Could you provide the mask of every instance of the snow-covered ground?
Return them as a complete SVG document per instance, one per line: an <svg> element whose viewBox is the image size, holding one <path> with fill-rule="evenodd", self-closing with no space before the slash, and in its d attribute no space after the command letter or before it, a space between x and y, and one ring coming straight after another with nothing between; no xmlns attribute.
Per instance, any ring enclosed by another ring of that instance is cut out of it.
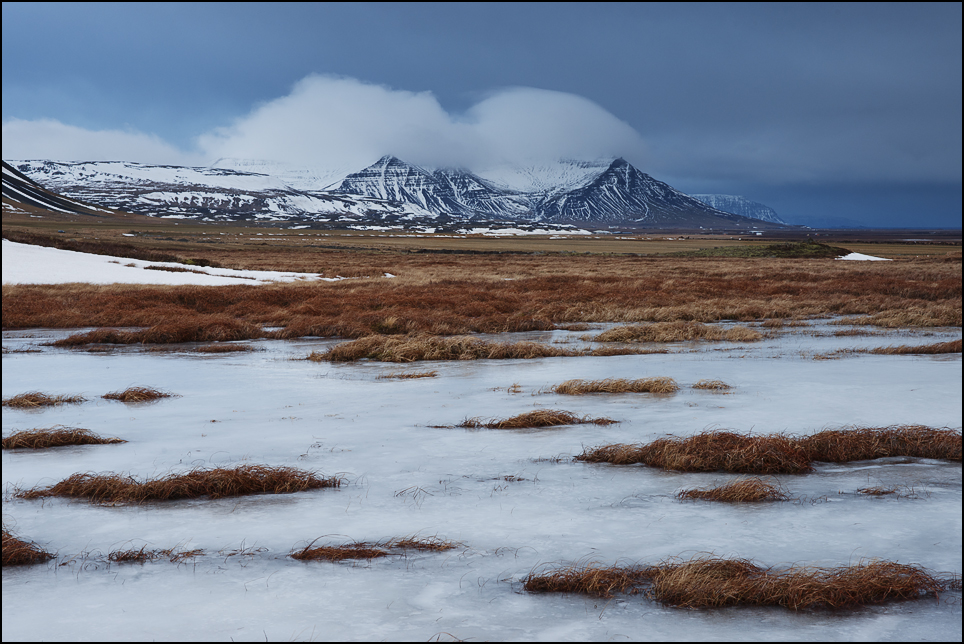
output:
<svg viewBox="0 0 964 644"><path fill-rule="evenodd" d="M892 261L888 259L872 256L860 253L852 252L847 255L835 258L839 260L862 261Z"/></svg>
<svg viewBox="0 0 964 644"><path fill-rule="evenodd" d="M962 425L962 356L857 355L818 360L813 356L840 348L935 342L962 337L960 329L833 338L831 327L817 323L759 343L684 343L671 354L389 365L384 363L332 364L292 360L333 344L333 340L256 341L257 353L217 355L151 352L132 346L101 354L39 346L66 331L4 332L4 349L40 349L39 353L4 353L2 396L29 391L86 395L91 401L37 412L3 410L2 432L64 424L126 439L128 444L2 452L3 523L59 554L55 563L3 569L2 639L352 640L449 638L484 640L961 640L961 593L851 611L794 613L780 608L672 609L635 595L606 599L524 593L518 581L537 566L577 561L648 562L703 552L750 558L766 565L810 564L836 566L876 557L961 573L961 463L894 458L838 465L819 464L813 474L777 477L798 501L758 506L675 501L675 491L730 480L731 475L666 472L639 466L591 465L568 460L587 446L691 434L710 428L805 434L846 425L881 426L909 423L958 428ZM244 462L292 466L347 477L343 489L114 508L60 500L16 501L10 490L50 484L77 472L125 472L137 477ZM372 541L415 534L463 541L457 551L340 564L295 561L285 555L308 542ZM620 420L609 427L581 425L544 430L433 429L474 416L509 416L538 406ZM672 376L683 388L676 395L595 395L571 397L537 392L568 378ZM143 546L201 548L206 553L187 563L106 564L108 551ZM100 395L132 385L156 386L182 396L139 407L101 400ZM854 493L869 484L905 485L915 496L872 498ZM505 335L501 339L578 342L579 333L555 332ZM436 379L377 380L387 372L437 369ZM736 387L726 394L691 389L702 378L720 379Z"/></svg>
<svg viewBox="0 0 964 644"><path fill-rule="evenodd" d="M322 278L315 274L267 271L249 271L184 265L176 263L154 262L126 258L98 255L18 243L3 239L2 244L2 284L44 284L82 282L101 284L121 283L138 284L180 284L201 285L258 284L307 280L335 280L339 278ZM150 266L172 268L177 272L146 268Z"/></svg>

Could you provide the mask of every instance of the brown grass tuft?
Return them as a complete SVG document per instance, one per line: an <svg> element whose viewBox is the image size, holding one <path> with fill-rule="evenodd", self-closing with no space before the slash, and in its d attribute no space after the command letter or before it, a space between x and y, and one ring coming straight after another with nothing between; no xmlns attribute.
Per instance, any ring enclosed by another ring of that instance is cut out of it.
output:
<svg viewBox="0 0 964 644"><path fill-rule="evenodd" d="M193 350L198 353L217 354L240 352L249 352L254 350L250 345L242 344L210 344L199 346Z"/></svg>
<svg viewBox="0 0 964 644"><path fill-rule="evenodd" d="M32 499L49 497L84 498L93 503L140 503L152 501L168 501L202 497L217 498L257 494L270 494L291 493L320 488L339 487L343 480L337 477L318 478L313 473L288 467L272 467L256 465L242 465L232 468L217 468L209 470L195 470L186 474L175 474L139 482L128 476L113 474L75 474L48 488L36 488L16 492L17 498Z"/></svg>
<svg viewBox="0 0 964 644"><path fill-rule="evenodd" d="M46 406L51 406L72 403L80 403L87 400L82 396L69 396L65 395L53 396L40 392L28 392L8 398L2 400L2 406L20 409L33 409Z"/></svg>
<svg viewBox="0 0 964 644"><path fill-rule="evenodd" d="M575 379L566 381L549 389L553 393L569 395L580 395L592 393L647 393L666 394L678 392L679 386L672 378L664 377L654 377L633 380L616 378L609 378L601 380L585 380Z"/></svg>
<svg viewBox="0 0 964 644"><path fill-rule="evenodd" d="M692 386L693 389L723 391L732 389L732 386L720 380L715 380L701 379Z"/></svg>
<svg viewBox="0 0 964 644"><path fill-rule="evenodd" d="M408 379L431 378L437 377L438 373L435 369L430 371L408 372L391 372L377 376L376 379Z"/></svg>
<svg viewBox="0 0 964 644"><path fill-rule="evenodd" d="M485 419L478 417L466 419L455 427L471 428L510 429L535 428L579 424L586 424L607 425L619 422L608 418L592 418L588 416L580 417L567 411L553 410L536 410L512 417L503 419Z"/></svg>
<svg viewBox="0 0 964 644"><path fill-rule="evenodd" d="M960 584L956 579L942 580L920 566L873 560L846 567L832 568L793 566L783 570L761 567L746 559L727 559L703 555L686 561L670 560L653 566L607 567L594 563L583 566L572 566L540 575L532 573L522 580L526 591L578 593L609 597L618 592L645 593L647 597L669 606L691 608L709 608L740 605L749 606L777 605L793 610L820 608L836 609L849 608L898 600L915 599L939 593Z"/></svg>
<svg viewBox="0 0 964 644"><path fill-rule="evenodd" d="M109 444L115 444L128 442L119 438L104 438L86 429L61 426L47 427L17 432L2 439L2 449L42 449L72 445Z"/></svg>
<svg viewBox="0 0 964 644"><path fill-rule="evenodd" d="M369 336L336 345L324 353L313 352L306 359L313 361L345 362L366 359L389 362L408 362L430 360L524 359L578 355L574 352L534 342L501 343L489 342L468 336L443 337L431 336L405 337L381 336Z"/></svg>
<svg viewBox="0 0 964 644"><path fill-rule="evenodd" d="M578 593L608 598L615 594L633 591L649 580L654 571L651 567L620 567L614 566L608 567L596 562L592 562L583 566L573 565L547 573L537 574L533 571L521 581L526 591L535 592Z"/></svg>
<svg viewBox="0 0 964 644"><path fill-rule="evenodd" d="M808 454L791 439L777 434L748 436L726 431L710 431L686 438L662 438L647 444L628 445L622 444L608 445L586 450L575 460L594 463L631 464L639 463L671 470L696 472L719 471L747 474L784 474L808 472L812 470Z"/></svg>
<svg viewBox="0 0 964 644"><path fill-rule="evenodd" d="M916 355L939 354L962 353L962 340L959 340L914 346L907 345L880 347L869 350L869 353L881 355Z"/></svg>
<svg viewBox="0 0 964 644"><path fill-rule="evenodd" d="M130 387L123 391L111 392L102 396L104 399L120 401L126 403L139 403L152 401L164 398L174 397L172 394L150 387Z"/></svg>
<svg viewBox="0 0 964 644"><path fill-rule="evenodd" d="M736 326L726 330L694 321L675 321L671 322L657 322L645 325L619 326L588 339L597 342L677 342L697 340L745 342L762 340L763 335L759 332L744 326Z"/></svg>
<svg viewBox="0 0 964 644"><path fill-rule="evenodd" d="M411 536L402 538L397 538L379 542L359 542L343 545L327 545L315 547L313 541L300 550L293 551L289 556L299 560L314 560L341 561L351 559L370 559L402 554L407 550L438 552L446 551L462 546L462 543L447 540L436 536L424 538Z"/></svg>
<svg viewBox="0 0 964 644"><path fill-rule="evenodd" d="M791 498L781 487L766 482L758 478L742 478L718 487L681 490L675 495L678 500L704 500L722 502L750 502L787 501Z"/></svg>
<svg viewBox="0 0 964 644"><path fill-rule="evenodd" d="M146 550L146 545L138 549L132 549L111 551L108 555L108 560L117 563L143 563L159 559L166 554L160 550Z"/></svg>
<svg viewBox="0 0 964 644"><path fill-rule="evenodd" d="M858 488L855 493L872 496L884 496L898 493L901 489L898 487L891 487L876 486L872 487Z"/></svg>
<svg viewBox="0 0 964 644"><path fill-rule="evenodd" d="M730 560L711 557L701 557L689 561L659 565L647 595L660 603L678 607L697 608L739 605L778 605L793 610L817 608L849 608L895 600L914 599L941 592L947 585L919 566L876 560L841 568L791 567L782 571L760 567L747 560Z"/></svg>
<svg viewBox="0 0 964 644"><path fill-rule="evenodd" d="M2 566L9 566L33 564L46 562L55 556L33 543L24 541L15 537L4 527L2 530Z"/></svg>
<svg viewBox="0 0 964 644"><path fill-rule="evenodd" d="M889 457L914 457L961 461L962 455L962 434L958 431L944 428L938 429L914 425L880 428L853 428L821 431L816 434L798 439L811 461L832 462L837 463Z"/></svg>

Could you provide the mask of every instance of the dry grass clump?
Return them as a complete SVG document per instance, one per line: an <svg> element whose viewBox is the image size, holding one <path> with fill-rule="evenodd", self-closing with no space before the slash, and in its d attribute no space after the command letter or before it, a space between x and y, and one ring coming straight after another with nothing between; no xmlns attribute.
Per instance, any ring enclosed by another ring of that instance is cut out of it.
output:
<svg viewBox="0 0 964 644"><path fill-rule="evenodd" d="M550 592L581 593L610 598L616 592L645 593L648 598L669 606L691 608L709 608L740 605L751 606L777 605L793 610L820 608L834 609L849 608L898 600L914 599L937 594L960 583L955 579L941 580L920 566L877 560L836 568L792 566L784 570L760 567L749 560L699 556L687 561L667 561L653 566L607 567L594 563L584 566L571 566L541 575L531 574L523 579L523 587L529 592Z"/></svg>
<svg viewBox="0 0 964 644"><path fill-rule="evenodd" d="M397 538L379 542L359 542L342 545L327 545L315 547L313 541L300 550L296 550L289 555L293 558L300 560L314 560L341 561L349 559L371 559L384 557L395 554L403 554L407 550L435 552L442 552L462 546L462 543L447 540L436 536L424 538L412 536L401 538Z"/></svg>
<svg viewBox="0 0 964 644"><path fill-rule="evenodd" d="M751 502L788 501L790 497L782 487L766 482L759 478L742 478L718 487L681 490L675 495L678 500L704 500L722 502Z"/></svg>
<svg viewBox="0 0 964 644"><path fill-rule="evenodd" d="M881 355L914 355L939 354L962 353L962 339L952 341L935 343L926 345L911 346L907 345L880 347L869 350L869 353Z"/></svg>
<svg viewBox="0 0 964 644"><path fill-rule="evenodd" d="M377 376L376 379L408 379L431 378L437 377L438 373L436 370L428 370L430 371L408 372L391 372Z"/></svg>
<svg viewBox="0 0 964 644"><path fill-rule="evenodd" d="M810 472L812 468L807 452L789 438L778 434L749 436L727 431L708 431L686 438L673 437L658 439L648 444L617 444L588 449L574 459L592 463L633 464L638 463L670 470L696 472L721 471L745 474L792 474Z"/></svg>
<svg viewBox="0 0 964 644"><path fill-rule="evenodd" d="M102 398L110 400L115 400L126 403L139 403L152 401L164 398L174 397L169 393L150 387L138 387L129 387L127 390L111 392L102 396Z"/></svg>
<svg viewBox="0 0 964 644"><path fill-rule="evenodd" d="M606 566L596 562L580 566L575 564L558 570L541 574L531 573L522 580L523 587L526 591L535 592L580 593L601 597L611 597L616 593L634 592L649 580L654 571L651 567L628 567Z"/></svg>
<svg viewBox="0 0 964 644"><path fill-rule="evenodd" d="M900 490L900 488L896 486L892 487L876 486L872 487L858 488L855 493L872 496L885 496L893 494L897 494Z"/></svg>
<svg viewBox="0 0 964 644"><path fill-rule="evenodd" d="M567 395L580 395L592 393L647 393L666 394L678 392L679 387L673 378L666 377L653 377L633 380L617 378L610 378L599 380L586 380L576 379L568 380L551 388L550 392Z"/></svg>
<svg viewBox="0 0 964 644"><path fill-rule="evenodd" d="M254 351L251 346L243 344L211 344L207 345L203 345L195 348L194 351L198 353L214 354L218 354L238 352L245 352Z"/></svg>
<svg viewBox="0 0 964 644"><path fill-rule="evenodd" d="M75 474L50 487L21 490L16 493L17 498L32 499L51 497L83 498L95 503L140 503L152 501L168 501L201 497L218 498L257 494L275 494L300 492L306 490L341 486L342 480L338 477L316 477L314 473L287 467L272 467L257 465L242 465L232 468L218 468L207 470L195 470L186 474L173 474L140 482L131 477L114 474L97 475L86 473Z"/></svg>
<svg viewBox="0 0 964 644"><path fill-rule="evenodd" d="M62 339L52 342L50 346L70 348L92 344L169 344L191 342L221 342L254 339L265 337L265 331L259 326L222 315L198 315L196 316L183 316L153 325L146 329L134 331L127 331L110 328L100 328L84 333L74 334Z"/></svg>
<svg viewBox="0 0 964 644"><path fill-rule="evenodd" d="M536 410L505 419L484 419L480 417L469 418L455 426L466 428L511 429L536 428L578 424L586 424L607 425L620 422L609 418L592 418L588 416L581 417L567 411L555 410Z"/></svg>
<svg viewBox="0 0 964 644"><path fill-rule="evenodd" d="M919 566L876 560L845 567L829 568L794 566L782 571L760 567L747 560L703 557L684 562L660 564L646 596L665 605L690 608L702 608L741 605L778 605L793 610L818 608L841 609L898 600L914 599L943 591L948 585Z"/></svg>
<svg viewBox="0 0 964 644"><path fill-rule="evenodd" d="M104 438L86 429L61 426L20 431L2 439L2 449L43 449L55 447L74 445L107 444L115 444L128 442L119 438Z"/></svg>
<svg viewBox="0 0 964 644"><path fill-rule="evenodd" d="M645 325L634 325L617 327L586 339L597 342L676 342L698 340L743 342L761 340L764 336L759 332L744 326L736 326L726 330L694 321L674 321L672 322L657 322Z"/></svg>
<svg viewBox="0 0 964 644"><path fill-rule="evenodd" d="M160 559L165 553L160 550L147 550L146 545L138 549L132 549L111 551L108 555L108 560L117 563L143 563Z"/></svg>
<svg viewBox="0 0 964 644"><path fill-rule="evenodd" d="M408 362L428 360L523 359L578 355L574 352L534 342L489 342L467 336L444 337L430 336L404 337L380 336L370 336L336 345L324 353L313 352L306 359L313 361L345 362L367 359L389 362Z"/></svg>
<svg viewBox="0 0 964 644"><path fill-rule="evenodd" d="M708 390L715 390L720 391L733 389L731 388L733 387L720 380L701 379L692 386L693 389Z"/></svg>
<svg viewBox="0 0 964 644"><path fill-rule="evenodd" d="M2 530L2 567L10 566L43 563L55 556L36 545L36 544L24 541L15 537L4 527Z"/></svg>
<svg viewBox="0 0 964 644"><path fill-rule="evenodd" d="M879 428L852 428L822 431L797 440L811 461L831 462L838 463L887 457L913 457L962 461L962 435L960 431L944 428L933 428L915 425Z"/></svg>
<svg viewBox="0 0 964 644"><path fill-rule="evenodd" d="M24 393L8 398L2 400L2 406L18 409L33 409L46 406L51 406L72 403L80 403L87 400L82 396L69 396L65 395L53 396L40 392L35 391Z"/></svg>

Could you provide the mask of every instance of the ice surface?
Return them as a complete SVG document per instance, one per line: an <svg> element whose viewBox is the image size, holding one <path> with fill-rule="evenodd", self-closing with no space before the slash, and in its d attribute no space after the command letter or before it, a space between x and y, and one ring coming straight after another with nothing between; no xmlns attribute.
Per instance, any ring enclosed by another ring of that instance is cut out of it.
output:
<svg viewBox="0 0 964 644"><path fill-rule="evenodd" d="M817 467L814 474L777 477L799 501L755 506L675 501L676 490L727 481L731 475L672 473L639 466L589 465L568 460L587 446L691 434L710 428L807 434L829 427L915 423L938 427L961 427L962 356L851 355L832 360L813 359L837 348L932 342L962 337L960 329L837 338L829 325L813 324L758 343L685 343L670 345L671 354L469 362L328 364L296 360L334 340L251 341L258 352L218 355L150 352L135 346L94 354L40 346L71 331L4 332L4 349L40 348L40 353L4 353L2 396L33 390L87 396L91 401L37 412L3 410L2 432L62 424L128 439L126 444L3 453L4 523L59 554L50 565L3 569L2 639L427 640L438 634L481 640L708 640L961 640L961 594L850 611L793 613L779 608L688 611L662 607L637 595L610 600L524 593L518 581L536 566L576 561L647 562L700 552L746 557L765 564L845 565L871 556L961 573L961 464L917 459L893 459ZM12 488L50 484L76 472L124 472L139 477L244 461L345 474L349 482L340 490L112 508L59 500L25 502L11 498ZM314 538L338 543L386 539L417 533L464 541L457 551L344 564L294 561L285 555ZM472 416L508 416L538 407L616 418L620 424L539 430L435 429ZM568 378L670 376L683 387L677 395L596 395L573 397L537 393ZM143 546L202 548L206 554L187 564L106 565L109 550ZM183 396L137 407L102 400L97 396L132 385L151 385ZM868 484L901 485L914 489L917 498L870 498L853 493ZM558 331L486 337L580 343L576 333ZM733 384L732 394L693 390L691 384L707 377ZM437 369L438 377L412 380L377 379L388 372ZM242 547L264 549L246 556L230 553Z"/></svg>

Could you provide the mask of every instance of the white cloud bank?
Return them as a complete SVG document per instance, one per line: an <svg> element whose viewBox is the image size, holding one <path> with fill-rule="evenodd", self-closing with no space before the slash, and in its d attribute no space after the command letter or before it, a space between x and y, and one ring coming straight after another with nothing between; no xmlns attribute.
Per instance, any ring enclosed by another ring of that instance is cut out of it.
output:
<svg viewBox="0 0 964 644"><path fill-rule="evenodd" d="M118 130L92 131L51 120L30 121L13 119L3 123L3 159L116 160L156 163L207 165L223 157L270 160L318 167L359 169L387 154L428 166L461 166L476 168L505 162L526 163L567 158L591 159L616 156L639 159L643 141L634 129L589 99L563 92L519 87L494 92L460 115L446 111L431 92L412 92L366 83L352 78L312 75L297 82L289 94L255 107L249 114L197 138L195 150L181 151L154 135Z"/></svg>

